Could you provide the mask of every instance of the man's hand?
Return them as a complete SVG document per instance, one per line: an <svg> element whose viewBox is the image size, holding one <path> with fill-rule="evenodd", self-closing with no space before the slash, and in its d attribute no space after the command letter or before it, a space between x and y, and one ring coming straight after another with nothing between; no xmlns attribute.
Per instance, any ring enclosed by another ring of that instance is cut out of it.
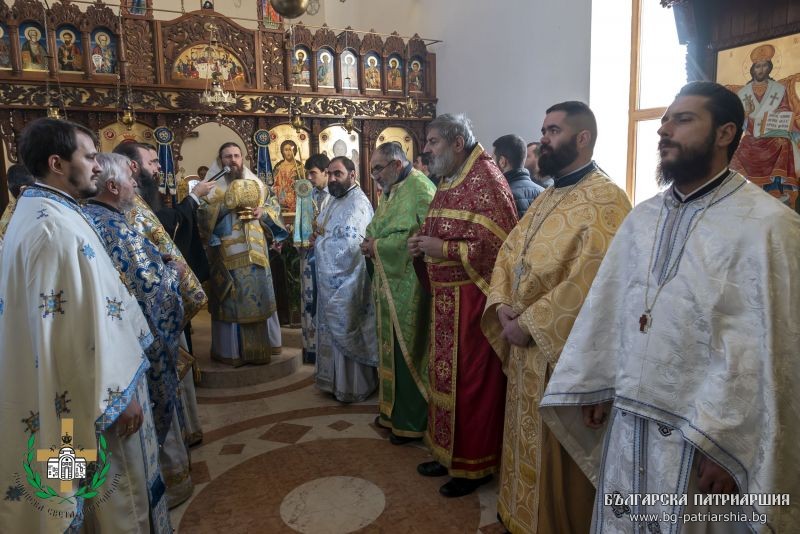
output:
<svg viewBox="0 0 800 534"><path fill-rule="evenodd" d="M416 233L411 237L407 240L407 246L409 253L410 257L418 257L423 255L423 253L419 246L419 243L422 236Z"/></svg>
<svg viewBox="0 0 800 534"><path fill-rule="evenodd" d="M505 326L501 335L501 337L513 345L521 347L527 346L530 342L532 338L531 335L524 331L519 324L519 318L513 318L508 321Z"/></svg>
<svg viewBox="0 0 800 534"><path fill-rule="evenodd" d="M601 428L606 421L611 409L612 403L610 400L599 404L589 405L582 406L583 420L585 425L590 428L595 429Z"/></svg>
<svg viewBox="0 0 800 534"><path fill-rule="evenodd" d="M697 454L700 454L698 465L698 488L700 492L708 494L736 494L740 491L735 481L728 471L703 454L698 449Z"/></svg>
<svg viewBox="0 0 800 534"><path fill-rule="evenodd" d="M518 317L518 314L509 306L505 304L501 304L497 309L497 315L503 329L505 329L508 322Z"/></svg>
<svg viewBox="0 0 800 534"><path fill-rule="evenodd" d="M141 426L143 421L143 415L142 408L134 398L123 412L118 418L115 424L118 436L123 437L129 436L137 432Z"/></svg>
<svg viewBox="0 0 800 534"><path fill-rule="evenodd" d="M260 219L264 213L263 207L259 206L253 209L253 215L256 219Z"/></svg>
<svg viewBox="0 0 800 534"><path fill-rule="evenodd" d="M363 241L360 246L361 252L365 257L370 258L375 258L375 239L370 237L366 237Z"/></svg>
<svg viewBox="0 0 800 534"><path fill-rule="evenodd" d="M203 197L209 194L216 186L216 181L212 182L205 181L201 181L190 191L199 197Z"/></svg>
<svg viewBox="0 0 800 534"><path fill-rule="evenodd" d="M309 245L312 249L313 248L318 235L315 231L309 238Z"/></svg>
<svg viewBox="0 0 800 534"><path fill-rule="evenodd" d="M417 236L417 245L423 254L433 258L444 259L444 256L442 252L443 240L439 238L427 236Z"/></svg>

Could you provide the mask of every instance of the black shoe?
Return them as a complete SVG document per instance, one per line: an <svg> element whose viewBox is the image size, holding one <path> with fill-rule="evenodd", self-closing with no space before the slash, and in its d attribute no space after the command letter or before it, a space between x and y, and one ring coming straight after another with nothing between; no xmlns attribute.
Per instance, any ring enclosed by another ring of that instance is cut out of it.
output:
<svg viewBox="0 0 800 534"><path fill-rule="evenodd" d="M373 422L375 427L382 430L388 430L387 427L382 424L381 416L379 415L377 416L376 416Z"/></svg>
<svg viewBox="0 0 800 534"><path fill-rule="evenodd" d="M448 469L437 461L431 461L417 465L417 472L423 476L430 477L435 477L444 476L448 474Z"/></svg>
<svg viewBox="0 0 800 534"><path fill-rule="evenodd" d="M478 487L491 481L493 475L488 475L479 479L469 479L453 477L451 480L440 487L439 492L446 497L452 498L465 496L474 492Z"/></svg>
<svg viewBox="0 0 800 534"><path fill-rule="evenodd" d="M421 440L421 437L409 437L401 436L391 433L389 437L390 443L394 445L403 445L412 442Z"/></svg>

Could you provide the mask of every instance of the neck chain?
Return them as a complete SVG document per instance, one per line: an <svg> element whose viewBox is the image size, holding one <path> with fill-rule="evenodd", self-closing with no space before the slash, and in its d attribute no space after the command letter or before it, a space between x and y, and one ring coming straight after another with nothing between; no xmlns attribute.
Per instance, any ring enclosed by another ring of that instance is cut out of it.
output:
<svg viewBox="0 0 800 534"><path fill-rule="evenodd" d="M564 199L568 197L577 186L583 182L585 177L583 177L569 188L564 195L556 201L545 211L542 205L542 209L538 209L534 215L534 219L539 219L532 222L525 234L524 244L518 256L514 273L513 293L516 293L523 278L527 273L529 267L525 260L527 251L530 244L547 218ZM551 187L546 190L545 194L550 194L551 197L555 195L555 187Z"/></svg>
<svg viewBox="0 0 800 534"><path fill-rule="evenodd" d="M652 317L651 313L662 290L676 275L686 247L690 237L717 198L720 192L730 179L731 172L729 176L719 185L700 215L689 229L678 253L677 258L672 264L668 266L663 282L658 285L654 296L652 302L649 301L650 280L655 254L656 244L658 241L658 234L664 211L664 207L666 203L666 197L662 203L655 229L654 237L647 269L644 302L645 307L644 312L639 319L639 331L645 335L652 325Z"/></svg>

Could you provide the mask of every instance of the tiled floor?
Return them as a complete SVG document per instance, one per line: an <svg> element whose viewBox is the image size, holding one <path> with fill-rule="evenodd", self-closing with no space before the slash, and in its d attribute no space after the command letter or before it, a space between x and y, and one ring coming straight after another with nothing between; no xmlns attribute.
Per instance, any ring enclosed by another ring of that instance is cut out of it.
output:
<svg viewBox="0 0 800 534"><path fill-rule="evenodd" d="M498 533L504 530L496 521L496 481L483 487L475 494L455 500L440 496L437 489L447 478L427 479L416 474L416 464L431 459L422 445L392 446L387 439L388 432L373 425L377 409L375 396L362 404L344 405L313 387L313 367L305 365L293 375L267 384L226 390L198 388L197 394L204 435L203 443L191 449L194 493L191 499L171 512L173 526L182 534L286 533L298 532L318 534L355 532L372 533Z"/></svg>

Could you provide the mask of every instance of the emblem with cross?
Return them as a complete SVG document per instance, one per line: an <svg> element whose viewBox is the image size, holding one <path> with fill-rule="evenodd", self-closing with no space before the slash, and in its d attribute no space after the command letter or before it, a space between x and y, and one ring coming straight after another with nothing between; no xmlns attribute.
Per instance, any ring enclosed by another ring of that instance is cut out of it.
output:
<svg viewBox="0 0 800 534"><path fill-rule="evenodd" d="M37 449L36 462L47 462L47 479L60 479L59 492L64 493L72 493L73 485L73 480L85 478L87 462L93 462L97 460L97 449L82 449L80 457L76 456L72 443L73 435L73 419L61 419L61 437L62 445L59 450L58 456L53 457L51 449Z"/></svg>

